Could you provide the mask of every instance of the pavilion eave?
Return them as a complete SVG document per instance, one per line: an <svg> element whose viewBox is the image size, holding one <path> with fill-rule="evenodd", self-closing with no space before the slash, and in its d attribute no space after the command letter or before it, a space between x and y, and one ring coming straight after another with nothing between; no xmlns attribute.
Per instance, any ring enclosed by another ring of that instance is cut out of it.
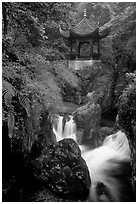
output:
<svg viewBox="0 0 138 204"><path fill-rule="evenodd" d="M95 38L100 38L99 31L98 27L97 29L94 30L94 31L87 33L77 33L75 30L71 29L70 32L70 37L73 38L92 38L97 37Z"/></svg>

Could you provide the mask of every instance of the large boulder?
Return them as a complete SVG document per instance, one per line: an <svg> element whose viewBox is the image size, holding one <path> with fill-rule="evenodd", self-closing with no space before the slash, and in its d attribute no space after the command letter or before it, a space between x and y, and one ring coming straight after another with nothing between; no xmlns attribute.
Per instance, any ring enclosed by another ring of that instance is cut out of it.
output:
<svg viewBox="0 0 138 204"><path fill-rule="evenodd" d="M52 145L48 147L44 148L44 149L39 157L33 161L34 169L34 174L36 178L43 182L44 185L48 186L55 192L64 197L71 199L78 199L82 200L86 199L88 195L91 182L90 180L89 173L87 166L85 162L81 156L81 153L79 148L75 141L72 139L66 139L59 141L57 145Z"/></svg>

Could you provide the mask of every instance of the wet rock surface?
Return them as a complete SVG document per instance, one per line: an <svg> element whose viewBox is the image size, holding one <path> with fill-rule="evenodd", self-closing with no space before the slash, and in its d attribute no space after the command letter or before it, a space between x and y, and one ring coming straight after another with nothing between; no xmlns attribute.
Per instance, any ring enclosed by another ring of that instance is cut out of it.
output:
<svg viewBox="0 0 138 204"><path fill-rule="evenodd" d="M74 199L78 200L78 198L81 200L85 200L87 197L89 192L89 188L91 183L87 166L85 162L81 156L81 153L79 148L75 141L71 139L65 139L60 141L59 141L57 145L52 145L49 147L44 148L44 149L39 157L33 161L34 169L34 174L35 176L38 180L43 182L44 186L47 186L55 192L62 196L70 199Z"/></svg>
<svg viewBox="0 0 138 204"><path fill-rule="evenodd" d="M101 116L101 110L99 105L98 104L94 104L90 102L85 105L79 108L74 115L74 119L76 123L78 129L84 129L84 132L81 139L81 142L83 142L90 139L91 138L95 139L97 137L98 139L99 131Z"/></svg>

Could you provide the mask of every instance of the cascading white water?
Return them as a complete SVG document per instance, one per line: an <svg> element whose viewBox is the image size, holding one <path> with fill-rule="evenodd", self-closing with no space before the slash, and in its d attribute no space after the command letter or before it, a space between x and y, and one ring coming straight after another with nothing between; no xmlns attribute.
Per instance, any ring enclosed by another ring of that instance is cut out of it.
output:
<svg viewBox="0 0 138 204"><path fill-rule="evenodd" d="M103 201L108 202L106 201L120 202L121 200L121 192L122 184L120 181L120 177L117 177L124 173L124 168L126 168L125 164L126 165L130 163L130 151L128 141L124 133L120 131L116 133L116 134L108 136L104 141L102 146L93 150L89 150L91 148L85 145L79 145L79 146L81 150L83 159L85 160L90 174L91 182L91 186L90 188L88 201L92 201L97 202ZM69 120L65 122L65 125L63 129L63 116L58 116L57 127L53 127L53 130L56 136L57 140L58 141L59 141L65 138L73 138L76 142L76 125L74 121L72 116L69 116ZM110 200L105 194L104 196L104 200L103 197L99 198L97 192L97 187L98 183L103 183L107 190L110 195Z"/></svg>
<svg viewBox="0 0 138 204"><path fill-rule="evenodd" d="M76 142L76 125L73 119L73 116L70 116L70 120L65 123L65 125L63 133L63 138L71 138L75 140Z"/></svg>
<svg viewBox="0 0 138 204"><path fill-rule="evenodd" d="M58 116L56 127L56 129L53 125L53 131L56 136L56 140L59 141L63 139L62 137L63 129L63 116Z"/></svg>
<svg viewBox="0 0 138 204"><path fill-rule="evenodd" d="M58 116L58 120L57 122L56 129L53 125L53 132L55 133L57 141L59 141L66 138L71 138L75 140L76 142L76 125L73 119L73 116L71 115L70 114L69 119L70 120L66 121L64 128L63 125L63 116Z"/></svg>
<svg viewBox="0 0 138 204"><path fill-rule="evenodd" d="M89 201L99 202L99 199L97 195L96 188L99 182L104 184L104 185L107 189L112 199L112 201L117 202L121 201L121 192L122 184L120 181L120 177L118 176L122 175L122 177L124 172L124 168L130 161L130 151L128 141L125 135L125 134L120 131L114 135L108 136L105 140L102 146L96 149L88 151L85 151L82 155L82 156L86 162L87 165L90 173L91 182L91 186L89 194ZM107 197L105 201L109 201Z"/></svg>

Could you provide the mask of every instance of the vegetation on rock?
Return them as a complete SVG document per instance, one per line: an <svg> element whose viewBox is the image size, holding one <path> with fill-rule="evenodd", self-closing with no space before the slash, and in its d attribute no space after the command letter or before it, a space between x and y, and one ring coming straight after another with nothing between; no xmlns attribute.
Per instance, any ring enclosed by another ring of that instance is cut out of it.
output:
<svg viewBox="0 0 138 204"><path fill-rule="evenodd" d="M124 90L122 94L119 99L118 105L119 110L118 115L118 124L126 131L127 137L128 137L131 150L131 154L132 172L133 177L132 178L133 186L134 190L136 188L135 184L136 186L136 78L135 74L127 74L127 79L128 77L129 84Z"/></svg>

